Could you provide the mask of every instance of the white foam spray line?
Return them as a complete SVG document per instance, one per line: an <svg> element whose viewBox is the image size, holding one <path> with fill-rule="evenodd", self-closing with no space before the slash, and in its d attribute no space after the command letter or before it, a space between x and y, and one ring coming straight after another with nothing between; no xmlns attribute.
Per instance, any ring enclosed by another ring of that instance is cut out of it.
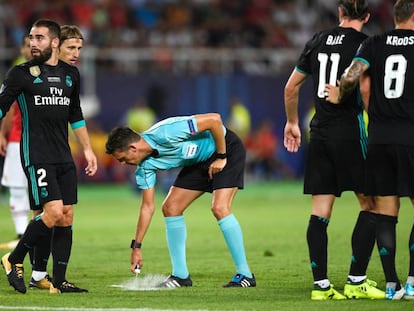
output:
<svg viewBox="0 0 414 311"><path fill-rule="evenodd" d="M165 281L168 276L162 275L154 275L150 274L144 276L140 275L132 278L125 281L120 284L114 284L109 286L113 287L120 288L124 290L135 291L145 291L158 290L162 289L160 288L155 287L161 283L161 282Z"/></svg>

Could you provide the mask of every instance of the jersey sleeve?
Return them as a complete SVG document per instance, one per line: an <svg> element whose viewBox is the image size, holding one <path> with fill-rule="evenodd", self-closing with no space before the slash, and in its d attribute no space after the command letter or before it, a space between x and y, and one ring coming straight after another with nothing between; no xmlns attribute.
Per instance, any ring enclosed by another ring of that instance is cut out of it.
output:
<svg viewBox="0 0 414 311"><path fill-rule="evenodd" d="M312 66L311 60L311 56L312 52L317 45L319 44L322 33L316 33L306 44L300 56L297 64L295 68L298 71L304 74L308 75L312 73L311 65Z"/></svg>
<svg viewBox="0 0 414 311"><path fill-rule="evenodd" d="M20 81L19 74L20 70L16 67L12 67L9 71L6 76L6 78L1 86L0 91L0 118L3 118L14 102L22 91L22 84L18 81Z"/></svg>
<svg viewBox="0 0 414 311"><path fill-rule="evenodd" d="M354 60L358 60L363 62L367 64L370 68L370 64L372 63L372 49L373 37L369 37L371 38L368 38L363 41L358 49L354 58Z"/></svg>
<svg viewBox="0 0 414 311"><path fill-rule="evenodd" d="M139 165L135 173L136 183L139 189L149 189L154 187L156 183L156 172L155 170L145 169L145 161Z"/></svg>
<svg viewBox="0 0 414 311"><path fill-rule="evenodd" d="M80 98L80 75L78 69L75 67L73 67L73 71L70 72L72 73L65 78L69 81L66 83L73 83L73 91L71 96L71 100L69 116L69 122L73 130L80 127L85 126L85 123L81 107Z"/></svg>

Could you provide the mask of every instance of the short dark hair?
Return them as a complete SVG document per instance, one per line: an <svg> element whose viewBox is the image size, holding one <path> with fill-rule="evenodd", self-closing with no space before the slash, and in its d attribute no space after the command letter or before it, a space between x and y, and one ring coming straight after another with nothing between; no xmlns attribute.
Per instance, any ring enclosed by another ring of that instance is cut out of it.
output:
<svg viewBox="0 0 414 311"><path fill-rule="evenodd" d="M122 126L117 126L110 131L107 141L105 145L107 155L108 154L112 154L116 151L122 151L126 150L131 143L139 141L142 138L139 134L128 127Z"/></svg>
<svg viewBox="0 0 414 311"><path fill-rule="evenodd" d="M52 20L46 19L40 19L36 21L35 21L32 27L44 27L48 28L49 32L49 35L51 39L57 38L60 40L61 33L60 30L60 25L56 22Z"/></svg>
<svg viewBox="0 0 414 311"><path fill-rule="evenodd" d="M398 0L395 4L393 10L394 21L395 23L399 23L407 21L411 16L414 12L414 0Z"/></svg>
<svg viewBox="0 0 414 311"><path fill-rule="evenodd" d="M362 20L366 17L369 12L368 7L368 0L339 0L338 6L342 8L344 16L349 18L352 19L357 19Z"/></svg>

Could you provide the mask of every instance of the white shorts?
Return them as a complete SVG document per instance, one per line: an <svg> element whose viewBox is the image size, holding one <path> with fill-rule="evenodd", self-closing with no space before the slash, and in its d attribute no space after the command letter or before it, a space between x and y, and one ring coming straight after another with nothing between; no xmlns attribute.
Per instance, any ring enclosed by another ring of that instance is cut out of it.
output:
<svg viewBox="0 0 414 311"><path fill-rule="evenodd" d="M27 188L28 184L27 179L22 167L20 157L20 143L16 142L10 142L7 144L6 155L4 160L3 173L1 183L3 186L10 187L22 187Z"/></svg>

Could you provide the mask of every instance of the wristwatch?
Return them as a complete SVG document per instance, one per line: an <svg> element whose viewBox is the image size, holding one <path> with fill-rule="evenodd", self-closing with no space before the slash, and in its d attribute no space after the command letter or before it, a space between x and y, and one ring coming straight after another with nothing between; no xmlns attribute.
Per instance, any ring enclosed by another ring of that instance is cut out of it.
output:
<svg viewBox="0 0 414 311"><path fill-rule="evenodd" d="M218 159L225 159L227 158L227 154L225 153L220 153L216 152L215 154L215 158Z"/></svg>
<svg viewBox="0 0 414 311"><path fill-rule="evenodd" d="M137 243L134 239L133 241L132 239L130 247L133 249L137 248L140 249L141 249L142 243L138 242Z"/></svg>

